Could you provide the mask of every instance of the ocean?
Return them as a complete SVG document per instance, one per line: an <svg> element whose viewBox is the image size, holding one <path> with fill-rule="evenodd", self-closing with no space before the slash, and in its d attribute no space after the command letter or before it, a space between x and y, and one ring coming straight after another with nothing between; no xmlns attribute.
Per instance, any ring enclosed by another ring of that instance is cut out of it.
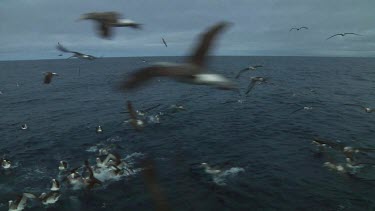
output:
<svg viewBox="0 0 375 211"><path fill-rule="evenodd" d="M344 105L348 103L375 107L375 58L269 57L209 57L208 69L222 74L237 82L241 92L214 89L206 86L195 86L176 82L167 78L156 79L142 88L126 93L117 89L118 84L131 72L156 62L183 62L185 57L145 57L141 58L105 58L89 61L71 59L24 61L0 61L0 155L12 161L12 168L0 171L0 210L8 210L8 201L16 199L17 194L28 192L38 195L49 190L52 178L63 179L58 169L59 161L67 161L72 168L82 166L85 159L94 165L100 147L113 146L134 172L117 178L102 178L103 184L90 190L69 187L63 181L60 200L52 205L46 206L32 199L25 210L91 210L157 210L153 194L143 173L148 168L142 165L144 159L152 160L155 172L154 181L165 204L171 210L375 210L375 173L373 165L366 165L354 172L341 172L327 168L324 163L328 161L345 164L345 158L338 150L329 149L322 154L311 142L315 136L348 146L374 148L375 113L366 113L361 107ZM144 115L146 125L142 131L136 131L127 121L130 115L125 112L128 99L139 110L156 107ZM255 76L265 77L269 82L256 85L248 95L244 94L250 81ZM356 158L360 162L375 162L375 152L359 152ZM238 80L234 78L237 72L251 64L265 66L254 71L245 72ZM54 77L51 84L43 84L43 72L57 72L59 76ZM203 161L221 172L216 174L206 173L202 165ZM103 133L96 134L98 124L103 128ZM184 110L175 109L172 105L182 105ZM28 130L21 130L21 124L27 124Z"/></svg>

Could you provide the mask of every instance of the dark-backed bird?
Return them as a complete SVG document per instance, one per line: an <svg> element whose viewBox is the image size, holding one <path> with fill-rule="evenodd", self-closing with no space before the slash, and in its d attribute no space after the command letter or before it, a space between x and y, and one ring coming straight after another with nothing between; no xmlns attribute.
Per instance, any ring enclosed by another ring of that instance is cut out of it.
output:
<svg viewBox="0 0 375 211"><path fill-rule="evenodd" d="M121 14L116 12L90 12L92 13L87 13L82 15L79 20L92 20L97 22L98 24L98 31L101 37L106 38L108 38L112 36L112 27L129 27L137 29L141 29L141 24L137 23L132 20L128 19L121 19Z"/></svg>
<svg viewBox="0 0 375 211"><path fill-rule="evenodd" d="M87 160L85 160L84 165L85 163L85 167L89 174L89 176L84 178L83 177L84 183L84 185L85 183L88 189L92 189L95 185L100 185L103 183L95 177L92 169Z"/></svg>
<svg viewBox="0 0 375 211"><path fill-rule="evenodd" d="M337 33L339 34L335 34L327 38L326 40L330 39L336 36L340 36L351 35L362 36L364 36L359 34L353 33Z"/></svg>
<svg viewBox="0 0 375 211"><path fill-rule="evenodd" d="M303 27L296 28L294 27L290 29L290 31L295 30L299 31L300 29L304 29L308 30L308 27L302 26Z"/></svg>
<svg viewBox="0 0 375 211"><path fill-rule="evenodd" d="M302 107L290 113L291 114L295 113L302 110L311 110L314 108L310 106L305 106L303 107Z"/></svg>
<svg viewBox="0 0 375 211"><path fill-rule="evenodd" d="M58 74L56 73L50 72L46 72L45 75L44 80L44 84L50 84L52 80L53 76L58 76Z"/></svg>
<svg viewBox="0 0 375 211"><path fill-rule="evenodd" d="M371 113L375 110L374 109L369 107L365 107L361 105L355 104L345 104L343 105L354 106L359 107L363 109L366 113Z"/></svg>
<svg viewBox="0 0 375 211"><path fill-rule="evenodd" d="M199 85L209 85L221 89L236 89L234 83L222 75L208 72L205 66L206 56L214 41L218 34L224 30L229 24L225 22L222 22L215 25L202 35L200 42L197 48L189 59L188 63L183 64L173 63L161 63L141 69L128 76L125 81L121 85L121 89L128 90L136 88L156 77L169 77L181 82Z"/></svg>
<svg viewBox="0 0 375 211"><path fill-rule="evenodd" d="M41 201L43 205L47 205L56 203L59 199L61 195L60 192L56 191L52 191L47 194L48 193L43 193L39 196L39 200Z"/></svg>
<svg viewBox="0 0 375 211"><path fill-rule="evenodd" d="M71 51L64 47L59 43L57 43L59 44L55 47L59 50L66 53L72 53L74 54L70 57L68 58L78 58L80 59L93 60L97 58L91 55L85 54L79 52L73 51Z"/></svg>
<svg viewBox="0 0 375 211"><path fill-rule="evenodd" d="M9 211L23 211L26 206L27 200L30 199L34 199L38 198L34 195L30 193L23 193L23 195L21 196L17 196L17 199L13 201L14 200L10 200L9 203Z"/></svg>
<svg viewBox="0 0 375 211"><path fill-rule="evenodd" d="M165 42L164 38L162 38L162 42L164 43L165 47L168 47L166 41Z"/></svg>
<svg viewBox="0 0 375 211"><path fill-rule="evenodd" d="M128 110L130 117L130 123L135 129L139 131L140 130L144 127L144 122L138 118L137 112L134 109L130 100L129 102L128 100L127 105Z"/></svg>
<svg viewBox="0 0 375 211"><path fill-rule="evenodd" d="M256 70L256 69L264 66L261 65L257 65L253 66L250 66L239 71L239 72L236 76L235 78L239 78L239 77L243 72L251 70Z"/></svg>
<svg viewBox="0 0 375 211"><path fill-rule="evenodd" d="M249 85L248 86L247 91L244 93L247 94L253 89L256 84L266 83L268 81L263 77L251 77L251 81Z"/></svg>

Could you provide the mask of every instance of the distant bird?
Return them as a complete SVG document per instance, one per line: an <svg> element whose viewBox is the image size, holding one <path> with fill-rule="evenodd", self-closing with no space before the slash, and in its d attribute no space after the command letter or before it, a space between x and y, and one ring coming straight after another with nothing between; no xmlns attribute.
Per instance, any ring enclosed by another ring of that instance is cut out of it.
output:
<svg viewBox="0 0 375 211"><path fill-rule="evenodd" d="M253 89L256 84L266 83L267 80L265 78L261 77L251 77L251 81L249 85L248 86L247 91L244 93L247 94Z"/></svg>
<svg viewBox="0 0 375 211"><path fill-rule="evenodd" d="M63 54L59 54L58 56L63 56Z"/></svg>
<svg viewBox="0 0 375 211"><path fill-rule="evenodd" d="M168 47L166 41L165 42L164 38L162 38L162 42L164 43L165 47Z"/></svg>
<svg viewBox="0 0 375 211"><path fill-rule="evenodd" d="M65 161L60 161L60 163L58 169L61 171L66 171L68 167L68 163Z"/></svg>
<svg viewBox="0 0 375 211"><path fill-rule="evenodd" d="M92 13L87 13L82 15L79 20L92 20L97 22L98 24L98 31L101 37L106 38L108 38L112 36L112 32L111 31L112 27L130 27L136 29L141 29L141 24L137 23L132 20L128 19L119 19L121 18L121 14L116 12L90 12Z"/></svg>
<svg viewBox="0 0 375 211"><path fill-rule="evenodd" d="M136 88L153 78L158 77L169 77L181 82L199 85L210 85L220 89L236 89L232 81L219 74L217 74L206 72L205 65L206 56L211 46L217 35L225 29L228 25L228 23L222 22L215 25L202 35L201 40L196 50L190 58L188 63L183 64L169 63L161 63L145 68L139 70L126 78L127 80L121 84L121 89L128 90Z"/></svg>
<svg viewBox="0 0 375 211"><path fill-rule="evenodd" d="M58 180L54 179L52 179L52 186L50 190L53 191L59 191L60 189L60 184Z"/></svg>
<svg viewBox="0 0 375 211"><path fill-rule="evenodd" d="M50 84L52 80L53 75L54 76L58 76L58 74L56 73L50 72L46 72L45 75L44 80L44 84Z"/></svg>
<svg viewBox="0 0 375 211"><path fill-rule="evenodd" d="M9 202L9 211L22 211L26 206L27 200L30 199L36 199L36 196L32 194L28 193L23 193L23 195L22 196L18 196L16 200L15 201L11 200Z"/></svg>
<svg viewBox="0 0 375 211"><path fill-rule="evenodd" d="M28 128L27 124L23 124L22 126L21 124L21 129L24 130L28 129Z"/></svg>
<svg viewBox="0 0 375 211"><path fill-rule="evenodd" d="M304 29L308 30L308 27L302 26L303 27L295 28L295 27L290 29L290 31L289 32L293 30L295 30L299 31L300 29Z"/></svg>
<svg viewBox="0 0 375 211"><path fill-rule="evenodd" d="M97 133L102 133L103 131L100 125L98 127L97 125L96 132Z"/></svg>
<svg viewBox="0 0 375 211"><path fill-rule="evenodd" d="M306 106L301 108L300 108L290 113L291 114L295 113L302 110L311 110L314 108Z"/></svg>
<svg viewBox="0 0 375 211"><path fill-rule="evenodd" d="M1 164L2 168L7 169L9 169L11 166L11 161L7 159L5 159L3 158L1 162Z"/></svg>
<svg viewBox="0 0 375 211"><path fill-rule="evenodd" d="M222 172L222 171L218 169L214 169L211 167L206 163L201 163L201 166L204 167L206 173L211 174L218 174Z"/></svg>
<svg viewBox="0 0 375 211"><path fill-rule="evenodd" d="M72 58L78 58L80 59L93 60L97 58L91 55L80 53L81 52L71 51L69 50L64 47L59 43L57 43L59 44L55 47L59 50L66 53L73 53L73 56L72 56L67 59Z"/></svg>
<svg viewBox="0 0 375 211"><path fill-rule="evenodd" d="M327 38L326 40L330 39L336 36L340 36L351 35L362 36L364 36L359 34L353 33L337 33L339 34L335 34Z"/></svg>
<svg viewBox="0 0 375 211"><path fill-rule="evenodd" d="M256 70L256 69L264 66L261 65L257 65L253 66L250 66L239 71L239 72L236 76L235 78L238 79L236 78L240 78L239 77L243 72L251 70Z"/></svg>
<svg viewBox="0 0 375 211"><path fill-rule="evenodd" d="M135 129L139 131L140 130L144 127L144 122L142 120L138 119L138 117L137 113L134 109L132 105L131 101L128 101L127 103L127 107L129 112L130 118L130 123Z"/></svg>
<svg viewBox="0 0 375 211"><path fill-rule="evenodd" d="M372 113L375 109L367 107L361 106L363 105L353 104L343 104L345 105L354 106L362 108L366 113Z"/></svg>

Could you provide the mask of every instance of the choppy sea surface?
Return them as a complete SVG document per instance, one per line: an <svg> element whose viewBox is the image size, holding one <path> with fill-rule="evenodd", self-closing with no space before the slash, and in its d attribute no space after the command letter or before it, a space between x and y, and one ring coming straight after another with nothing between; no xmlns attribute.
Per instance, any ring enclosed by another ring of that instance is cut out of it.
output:
<svg viewBox="0 0 375 211"><path fill-rule="evenodd" d="M165 78L161 78L134 92L124 93L116 89L118 82L132 71L160 61L181 62L184 57L147 57L143 58L107 58L90 61L72 60L12 61L0 62L0 155L12 161L13 169L0 171L0 210L8 210L8 201L25 192L35 193L48 192L52 178L58 178L59 173L58 166L60 160L65 160L72 166L81 166L86 158L94 165L98 147L106 145L116 145L116 149L135 171L130 175L106 180L103 185L90 190L62 187L60 201L48 207L31 200L26 210L156 210L153 196L142 175L143 167L141 163L146 158L153 160L156 173L155 180L171 210L375 210L375 168L368 164L355 173L333 171L322 165L328 161L345 164L345 159L340 152L329 150L322 155L311 142L313 137L319 137L349 146L375 148L375 113L367 113L359 107L343 105L349 103L375 107L375 59L367 58L254 57L211 57L207 65L209 70L221 73L237 82L241 93L179 83ZM126 122L129 118L126 109L126 100L131 100L137 110L158 106L145 114L146 127L139 133ZM249 95L244 95L250 79L255 76L267 77L268 83L256 85ZM251 64L260 64L265 67L245 73L238 79L234 79L237 72ZM43 84L43 74L46 70L60 74L49 85ZM375 153L368 152L357 155L359 161L375 163ZM203 162L222 171L218 174L209 174L199 165ZM104 132L98 135L94 130L100 124ZM186 110L175 110L172 105L182 105ZM28 130L21 130L21 125L27 123ZM304 107L313 109L295 111Z"/></svg>

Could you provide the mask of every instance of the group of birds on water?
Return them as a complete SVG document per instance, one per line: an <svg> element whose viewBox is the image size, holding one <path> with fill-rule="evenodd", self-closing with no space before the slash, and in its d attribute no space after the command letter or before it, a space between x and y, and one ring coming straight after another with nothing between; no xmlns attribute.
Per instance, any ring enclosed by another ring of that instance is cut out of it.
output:
<svg viewBox="0 0 375 211"><path fill-rule="evenodd" d="M208 53L218 35L224 31L231 24L227 22L220 22L210 27L201 36L198 44L185 63L170 63L164 62L140 69L126 76L124 80L123 79L117 88L126 92L133 90L142 86L151 80L157 77L168 77L182 83L211 86L218 89L231 90L238 90L236 83L224 76L220 74L208 71L206 66ZM19 211L25 209L28 199L38 199L43 204L52 204L58 201L61 195L60 190L60 182L65 182L69 185L74 186L81 186L91 189L103 182L95 176L104 172L113 176L128 175L133 173L128 164L121 158L119 154L106 149L101 149L98 154L105 157L104 159L97 157L95 166L91 166L88 160L84 161L84 165L76 168L69 169L67 161L61 161L59 167L60 175L60 181L56 179L52 179L52 186L49 193L42 193L38 198L35 194L29 193L24 193L15 200L9 202L9 211ZM93 12L82 15L80 20L92 20L97 22L97 29L100 36L107 39L112 36L114 27L130 27L134 29L141 29L143 25L129 19L121 19L121 14L114 12ZM367 164L362 162L355 162L354 154L364 152L375 151L375 149L355 148L347 146L343 146L332 141L329 141L318 138L314 138L313 143L317 145L321 151L331 148L341 151L346 157L347 167L354 167ZM146 123L140 118L142 111L134 109L131 101L127 101L127 108L130 118L129 123L138 131L142 130ZM73 54L70 58L75 58L89 60L98 59L95 56L74 51L69 50L59 42L56 47L60 52ZM248 87L245 94L247 94L258 84L267 83L268 79L261 77L251 77ZM264 66L262 65L255 65L241 69L235 77L237 80L245 71L254 71ZM206 173L213 174L219 174L221 170L212 168L206 163L200 163ZM46 72L43 83L48 84L52 83L52 78L59 75L53 72ZM340 164L335 164L331 161L324 164L339 171L344 171L345 167ZM12 165L10 160L3 158L1 164L2 168L6 170L10 169ZM337 36L355 35L363 36L355 33L340 33L328 37L327 40ZM290 28L290 31L309 30L308 26ZM353 106L359 106L369 113L373 112L373 109L353 104L347 104ZM183 110L186 108L180 105L175 105L175 109ZM102 133L103 129L99 125L96 130L97 133ZM25 130L29 127L24 123L20 128ZM298 110L310 110L312 107L304 107ZM167 47L167 43L163 37L161 42Z"/></svg>
<svg viewBox="0 0 375 211"><path fill-rule="evenodd" d="M76 190L84 189L89 190L97 186L101 186L106 180L115 180L125 176L133 175L136 171L136 170L131 169L131 165L121 157L117 150L115 145L108 145L98 149L97 148L98 156L95 160L96 164L92 166L87 159L84 161L82 166L71 168L67 162L68 161L60 161L58 168L59 172L58 179L52 179L52 185L48 193L44 192L38 196L33 193L26 192L21 195L18 195L16 199L9 201L9 211L20 211L26 208L28 200L35 200L41 203L41 204L49 206L57 202L62 195L61 188L69 188ZM3 158L1 164L3 171L9 171L12 167L10 160Z"/></svg>

